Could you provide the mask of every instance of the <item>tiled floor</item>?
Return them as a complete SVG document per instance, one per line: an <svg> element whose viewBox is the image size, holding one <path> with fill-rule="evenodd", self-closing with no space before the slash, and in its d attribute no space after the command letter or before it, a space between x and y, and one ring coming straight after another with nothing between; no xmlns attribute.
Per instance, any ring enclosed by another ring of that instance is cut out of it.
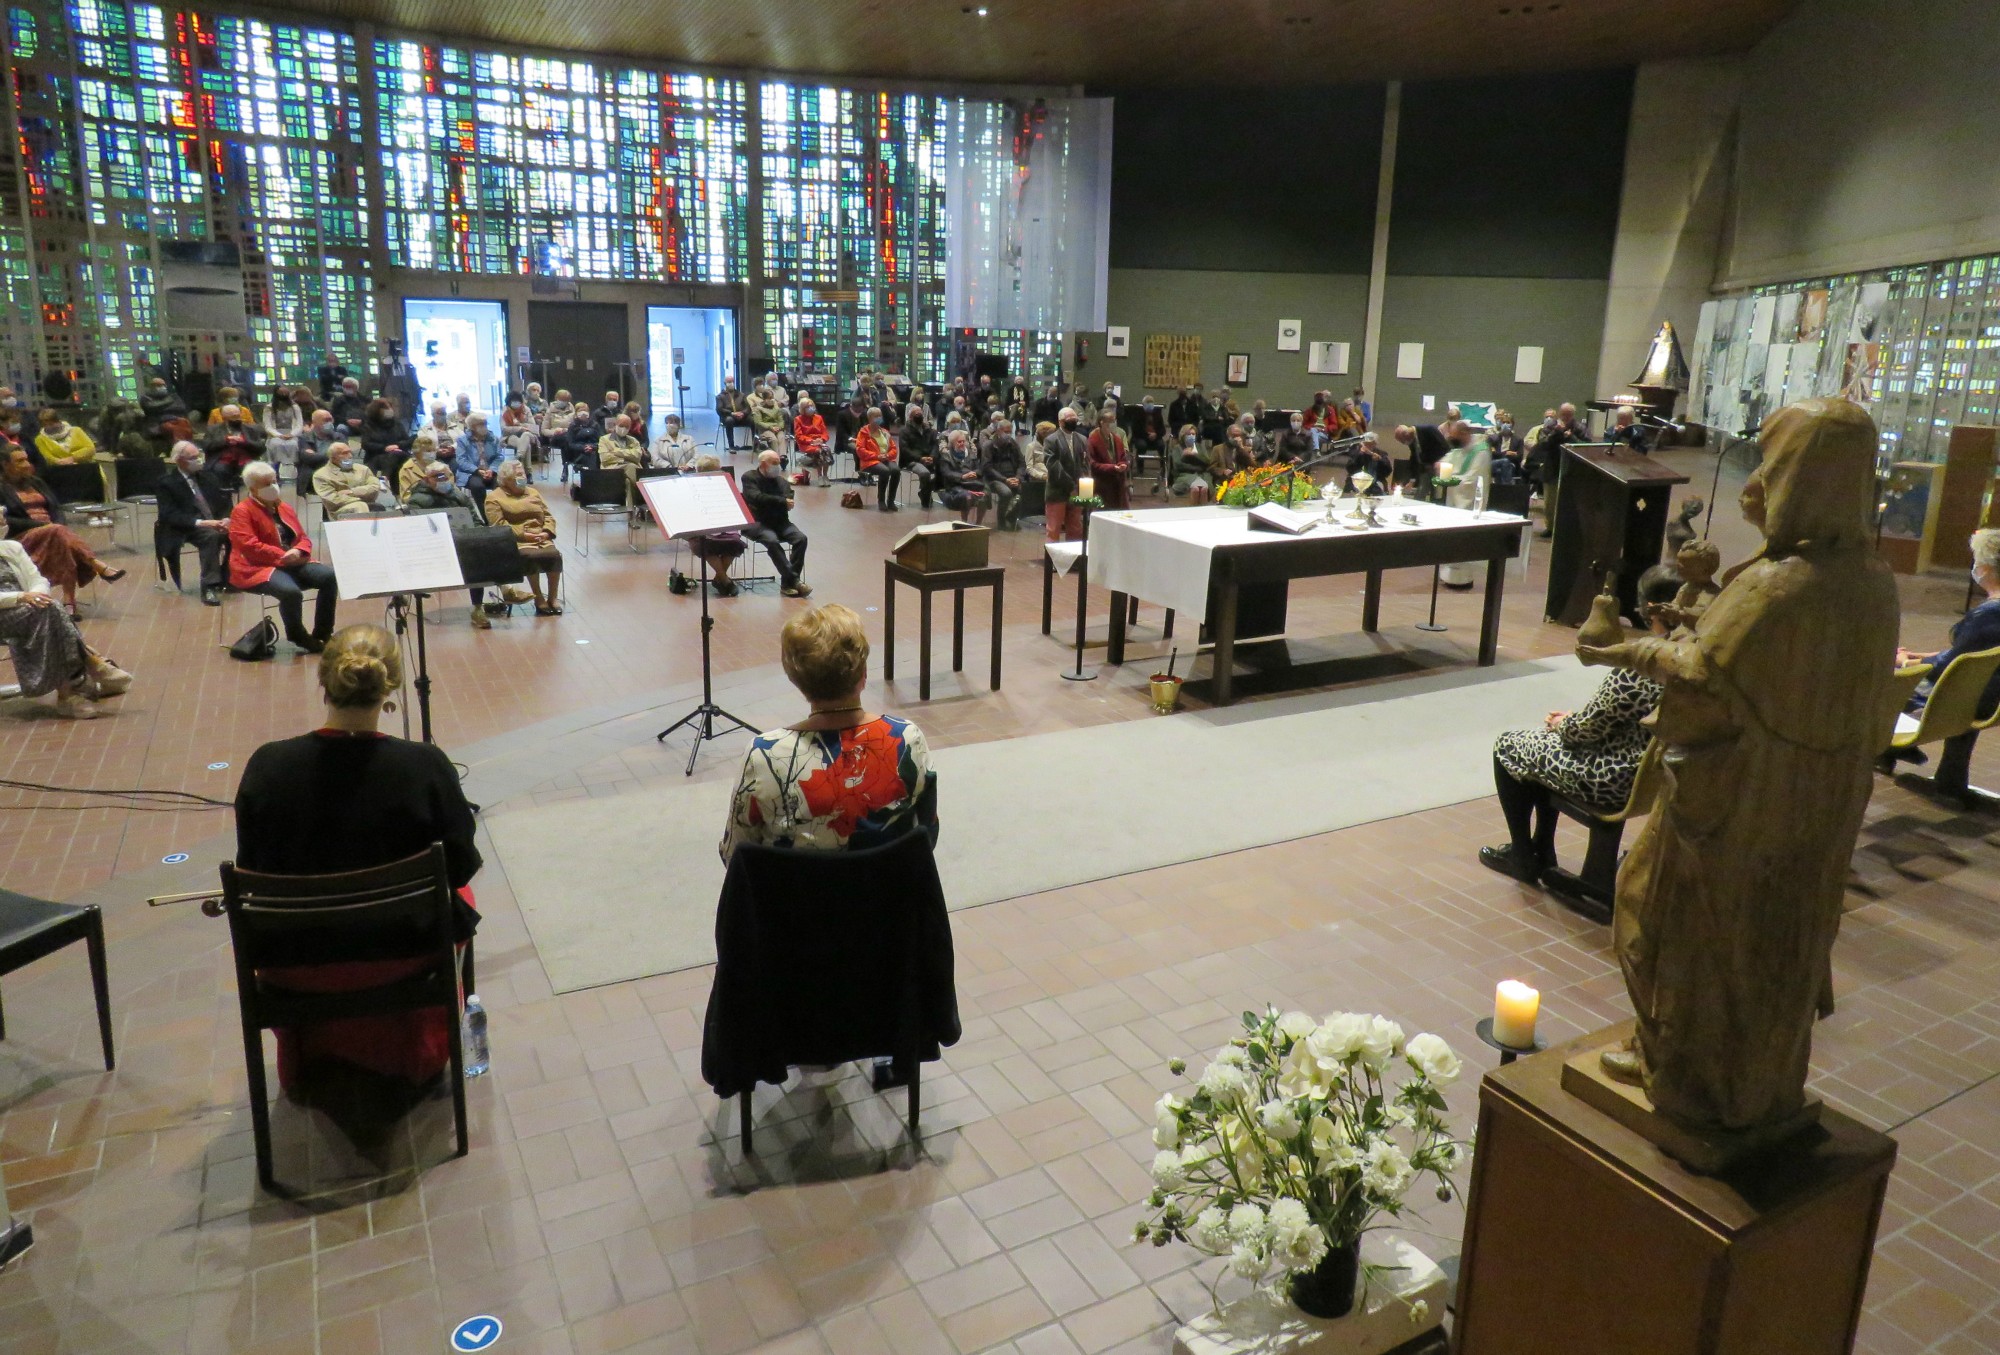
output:
<svg viewBox="0 0 2000 1355"><path fill-rule="evenodd" d="M228 826L225 812L144 812L0 791L0 867L10 888L106 903L121 1066L100 1071L81 955L54 957L6 980L8 1039L0 1045L0 1153L15 1210L32 1216L39 1247L0 1283L0 1355L55 1351L411 1352L442 1349L450 1325L477 1312L505 1318L504 1351L1164 1351L1174 1320L1202 1309L1211 1273L1182 1250L1126 1247L1150 1152L1145 1123L1169 1056L1207 1051L1249 1004L1382 1010L1453 1040L1469 1064L1451 1106L1468 1116L1487 1053L1470 1034L1500 976L1541 986L1551 1034L1589 1029L1623 1014L1623 992L1600 929L1477 867L1470 848L1499 834L1491 802L1461 805L1206 863L1166 868L954 914L965 1035L927 1080L922 1154L903 1142L901 1093L873 1096L855 1071L760 1094L758 1157L748 1162L697 1068L705 969L554 997L499 872L482 876L481 993L493 1015L494 1072L473 1084L474 1152L449 1162L449 1105L436 1101L358 1149L319 1112L280 1103L281 1174L323 1181L387 1169L389 1183L304 1208L256 1192L227 945L219 921L141 904L144 894L185 886ZM2000 1349L2000 987L2000 818L1961 814L1879 778L1836 961L1840 1010L1819 1029L1814 1068L1822 1095L1901 1141L1860 1346L1876 1352ZM647 721L600 722L589 752L530 727L685 688L698 675L691 601L665 593L666 550L629 555L613 527L572 563L570 615L470 632L458 607L432 635L438 734L446 748L546 747L548 769L511 774L522 795L603 793L680 770L686 745L654 746ZM306 664L233 665L215 644L250 621L147 591L135 570L85 630L141 676L117 718L75 726L4 707L6 777L66 786L179 788L227 799L240 762L259 741L308 726L316 712ZM1139 659L1081 686L1055 679L1068 651L1039 634L1034 538L994 538L1012 569L1004 692L945 677L937 700L912 712L940 744L1146 716ZM879 607L881 553L918 515L845 512L802 490L818 597ZM764 588L718 607L715 665L725 684L767 682L783 603ZM1356 581L1331 579L1296 590L1294 631L1334 637L1296 648L1348 658L1328 679L1384 677L1355 638ZM1571 633L1539 623L1543 552L1506 606L1502 658L1563 652ZM1942 581L1905 587L1907 643L1941 636L1958 588ZM1411 572L1384 602L1388 641L1415 647L1429 579ZM1476 601L1446 595L1441 662L1476 635ZM1455 1252L1460 1219L1440 1206L1421 1221L1437 1254ZM1727 514L1716 525L1729 559L1742 555L1742 526ZM704 755L702 775L729 775L727 743ZM914 707L914 682L898 681L886 704ZM1057 634L1073 611L1057 588ZM157 864L194 848L189 868Z"/></svg>

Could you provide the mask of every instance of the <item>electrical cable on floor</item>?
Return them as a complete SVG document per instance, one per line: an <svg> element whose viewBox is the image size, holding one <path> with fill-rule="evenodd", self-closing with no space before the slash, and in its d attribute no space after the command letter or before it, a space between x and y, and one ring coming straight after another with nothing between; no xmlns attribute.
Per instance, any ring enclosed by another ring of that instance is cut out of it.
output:
<svg viewBox="0 0 2000 1355"><path fill-rule="evenodd" d="M150 789L109 789L63 786L0 778L0 787L37 793L138 800L151 803L156 807L149 811L140 810L140 806L129 804L122 807L142 812L173 812L233 807L233 802L185 791ZM63 808L76 809L121 807L115 805L87 805L83 806L27 806L31 808Z"/></svg>

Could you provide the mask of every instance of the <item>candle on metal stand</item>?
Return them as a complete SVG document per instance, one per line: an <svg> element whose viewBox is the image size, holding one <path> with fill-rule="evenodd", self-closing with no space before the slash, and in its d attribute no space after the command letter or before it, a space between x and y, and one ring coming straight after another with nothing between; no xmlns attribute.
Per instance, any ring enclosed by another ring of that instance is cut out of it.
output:
<svg viewBox="0 0 2000 1355"><path fill-rule="evenodd" d="M1540 992L1524 983L1510 979L1502 981L1497 985L1493 1026L1493 1038L1503 1045L1524 1049L1534 1047Z"/></svg>
<svg viewBox="0 0 2000 1355"><path fill-rule="evenodd" d="M1079 477L1077 496L1083 499L1088 499L1094 497L1094 477L1088 476Z"/></svg>

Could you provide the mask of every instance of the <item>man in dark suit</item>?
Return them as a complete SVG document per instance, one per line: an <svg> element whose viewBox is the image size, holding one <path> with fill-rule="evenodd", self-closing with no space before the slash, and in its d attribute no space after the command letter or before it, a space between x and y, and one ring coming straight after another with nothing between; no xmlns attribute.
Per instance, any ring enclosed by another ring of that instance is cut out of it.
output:
<svg viewBox="0 0 2000 1355"><path fill-rule="evenodd" d="M181 441L173 447L173 468L156 487L158 517L156 535L165 552L175 555L186 542L195 544L200 558L200 594L203 605L218 606L222 603L217 591L222 582L222 553L227 536L229 496L212 473L203 468L203 450L193 442Z"/></svg>

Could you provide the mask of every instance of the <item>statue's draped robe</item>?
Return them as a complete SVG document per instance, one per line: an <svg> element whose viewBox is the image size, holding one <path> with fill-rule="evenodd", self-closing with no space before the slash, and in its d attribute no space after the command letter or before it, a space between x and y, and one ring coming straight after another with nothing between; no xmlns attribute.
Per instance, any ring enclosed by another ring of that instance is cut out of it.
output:
<svg viewBox="0 0 2000 1355"><path fill-rule="evenodd" d="M1619 647L1618 661L1664 684L1655 732L1664 748L1659 798L1619 876L1613 939L1635 1008L1649 1096L1661 1114L1696 1128L1745 1129L1780 1120L1801 1108L1814 1021L1839 923L1844 886L1886 725L1885 701L1898 635L1898 601L1892 574L1872 551L1874 426L1863 411L1845 401L1810 401L1774 414L1765 429L1766 547L1732 575L1687 640L1641 639Z"/></svg>

